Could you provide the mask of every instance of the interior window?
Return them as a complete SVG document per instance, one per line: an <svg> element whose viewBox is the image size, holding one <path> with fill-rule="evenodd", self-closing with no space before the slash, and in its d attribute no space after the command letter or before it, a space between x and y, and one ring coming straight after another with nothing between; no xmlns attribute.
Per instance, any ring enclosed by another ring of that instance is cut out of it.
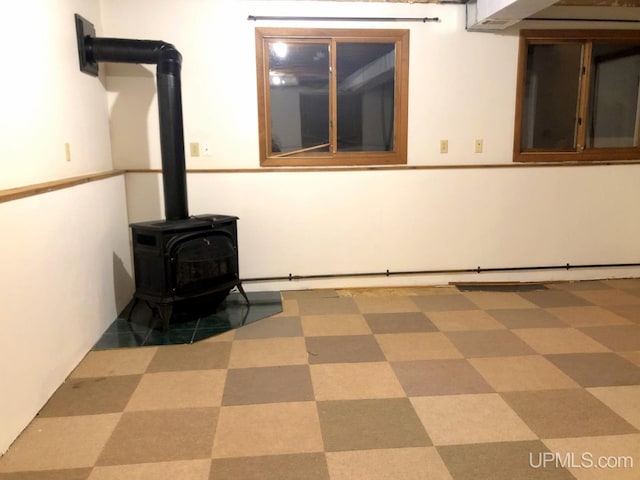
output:
<svg viewBox="0 0 640 480"><path fill-rule="evenodd" d="M639 103L640 73L640 31L588 31L577 30L573 31L521 31L521 39L516 106L516 124L514 144L514 161L528 161L635 160L640 158L638 135L640 127Z"/></svg>
<svg viewBox="0 0 640 480"><path fill-rule="evenodd" d="M408 57L408 30L361 30L256 29L261 166L274 166L354 165L363 164L393 164L406 163Z"/></svg>

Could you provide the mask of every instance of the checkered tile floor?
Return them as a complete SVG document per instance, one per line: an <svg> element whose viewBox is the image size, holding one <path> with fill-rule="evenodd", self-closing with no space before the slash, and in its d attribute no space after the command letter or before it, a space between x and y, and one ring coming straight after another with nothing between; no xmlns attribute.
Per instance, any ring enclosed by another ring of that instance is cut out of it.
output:
<svg viewBox="0 0 640 480"><path fill-rule="evenodd" d="M640 279L551 284L547 289L509 292L461 291L453 287L283 292L283 313L195 344L91 351L0 461L0 479L94 480L351 479L439 479L472 480L572 479L640 479Z"/></svg>

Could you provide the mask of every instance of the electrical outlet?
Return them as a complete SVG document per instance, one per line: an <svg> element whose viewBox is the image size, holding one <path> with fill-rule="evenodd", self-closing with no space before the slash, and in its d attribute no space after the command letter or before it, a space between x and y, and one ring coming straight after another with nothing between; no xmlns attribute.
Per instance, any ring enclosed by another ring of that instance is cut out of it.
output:
<svg viewBox="0 0 640 480"><path fill-rule="evenodd" d="M483 151L483 140L481 139L476 139L475 142L475 153L482 153Z"/></svg>
<svg viewBox="0 0 640 480"><path fill-rule="evenodd" d="M67 162L69 162L71 161L71 157L70 142L69 144L68 142L64 144L65 154L65 158Z"/></svg>
<svg viewBox="0 0 640 480"><path fill-rule="evenodd" d="M200 156L200 152L199 143L193 142L191 142L190 145L190 155L193 157L198 157Z"/></svg>
<svg viewBox="0 0 640 480"><path fill-rule="evenodd" d="M206 156L208 157L212 155L212 150L211 152L210 144L206 143L202 143L201 146L201 148L202 156Z"/></svg>
<svg viewBox="0 0 640 480"><path fill-rule="evenodd" d="M440 152L441 154L445 154L448 153L448 140L440 140Z"/></svg>

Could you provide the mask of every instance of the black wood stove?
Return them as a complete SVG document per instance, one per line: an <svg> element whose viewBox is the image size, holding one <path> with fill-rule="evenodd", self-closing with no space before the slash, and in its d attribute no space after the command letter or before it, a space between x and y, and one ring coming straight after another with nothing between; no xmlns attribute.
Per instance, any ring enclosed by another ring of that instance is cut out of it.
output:
<svg viewBox="0 0 640 480"><path fill-rule="evenodd" d="M76 14L75 19L81 72L98 76L98 62L140 63L157 65L156 77L158 100L165 214L167 219L131 224L136 289L132 309L138 300L145 300L160 318L163 329L168 329L174 306L189 304L207 305L211 313L235 286L249 303L239 278L236 216L210 215L189 216L188 210L181 91L181 70L182 56L173 45L162 41L109 38L97 38L92 24Z"/></svg>

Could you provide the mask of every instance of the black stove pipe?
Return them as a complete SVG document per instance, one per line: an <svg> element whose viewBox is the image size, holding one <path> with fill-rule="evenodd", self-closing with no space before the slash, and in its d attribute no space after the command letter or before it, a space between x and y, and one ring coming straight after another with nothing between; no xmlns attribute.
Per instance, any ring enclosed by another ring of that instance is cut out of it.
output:
<svg viewBox="0 0 640 480"><path fill-rule="evenodd" d="M76 14L76 21L81 70L97 76L97 63L102 62L157 64L156 77L158 99L159 119L165 213L167 221L189 219L187 192L181 90L181 68L182 56L174 46L163 41L108 38L98 38L92 35L93 26Z"/></svg>

